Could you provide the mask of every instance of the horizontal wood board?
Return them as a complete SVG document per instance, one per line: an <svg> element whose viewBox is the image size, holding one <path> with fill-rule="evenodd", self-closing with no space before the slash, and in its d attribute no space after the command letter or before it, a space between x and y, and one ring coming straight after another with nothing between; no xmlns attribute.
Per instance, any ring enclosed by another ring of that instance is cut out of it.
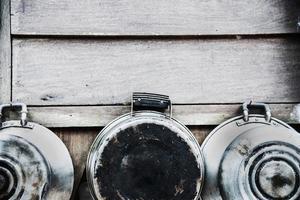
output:
<svg viewBox="0 0 300 200"><path fill-rule="evenodd" d="M207 0L202 1L196 0L149 0L145 1L137 0L91 0L87 1L57 0L46 1L42 0L12 0L12 33L24 35L217 35L240 34L266 34L293 33L297 32L297 22L300 11L300 1L296 0Z"/></svg>
<svg viewBox="0 0 300 200"><path fill-rule="evenodd" d="M201 39L150 39L146 40L134 39L130 40L116 39L17 39L13 39L13 100L25 102L29 105L108 105L129 104L131 93L135 91L143 91L168 94L175 104L224 103L239 103L251 99L257 101L279 103L300 102L300 40L296 37L291 38L255 39L213 39L209 40Z"/></svg>
<svg viewBox="0 0 300 200"><path fill-rule="evenodd" d="M130 112L130 106L63 106L53 107L29 107L29 120L36 122L48 127L95 127L104 126L118 117ZM228 119L242 114L241 105L236 104L234 105L173 105L173 117L186 125L216 125L221 123ZM286 122L292 124L300 123L300 104L270 104L273 116ZM12 113L5 112L6 116L12 118L18 118ZM263 114L264 113L258 110L254 110L253 113Z"/></svg>

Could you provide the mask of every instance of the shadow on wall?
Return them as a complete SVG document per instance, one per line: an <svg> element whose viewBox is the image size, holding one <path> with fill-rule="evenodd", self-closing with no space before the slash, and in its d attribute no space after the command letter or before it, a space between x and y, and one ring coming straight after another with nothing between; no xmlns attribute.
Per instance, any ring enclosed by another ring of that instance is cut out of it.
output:
<svg viewBox="0 0 300 200"><path fill-rule="evenodd" d="M297 27L300 19L300 1L296 0L288 0L284 1L273 1L274 4L280 4L275 6L278 8L283 10L283 12L281 12L283 16L282 17L282 21L284 21L287 23L282 23L283 28L289 30L291 31L289 32L293 32L298 29L298 31L300 27ZM290 19L292 18L288 16L293 16L293 20L289 20L289 21L286 19ZM276 14L275 12L274 14Z"/></svg>
<svg viewBox="0 0 300 200"><path fill-rule="evenodd" d="M92 196L90 194L87 182L86 183L86 179L85 181L81 182L80 186L79 186L77 198L76 200L93 200Z"/></svg>
<svg viewBox="0 0 300 200"><path fill-rule="evenodd" d="M300 1L286 0L288 1L281 1L279 5L276 6L280 9L284 9L284 15L282 16L282 20L288 19L288 16L295 16L293 20L287 21L287 23L283 23L284 28L298 31L298 34L288 37L283 42L282 46L285 45L290 48L285 48L293 51L287 51L283 50L280 52L281 56L281 63L284 68L283 68L286 72L290 72L288 76L282 76L286 78L282 80L282 84L286 87L286 95L289 95L294 102L299 103L300 101L300 33L300 5ZM276 1L273 2L276 3Z"/></svg>
<svg viewBox="0 0 300 200"><path fill-rule="evenodd" d="M285 87L286 92L281 95L289 95L289 97L293 102L298 103L300 102L300 34L298 34L298 35L290 37L287 38L283 40L281 46L286 46L289 48L284 48L280 49L279 47L279 58L281 61L282 68L279 67L277 70L282 70L282 71L278 73L279 79L283 77L285 78L281 80L280 80L282 85L280 86ZM282 76L283 73L286 73L287 76Z"/></svg>

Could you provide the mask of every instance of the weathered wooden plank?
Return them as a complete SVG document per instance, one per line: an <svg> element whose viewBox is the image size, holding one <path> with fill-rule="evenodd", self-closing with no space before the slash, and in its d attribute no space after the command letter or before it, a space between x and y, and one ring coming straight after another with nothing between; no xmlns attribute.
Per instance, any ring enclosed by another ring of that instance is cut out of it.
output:
<svg viewBox="0 0 300 200"><path fill-rule="evenodd" d="M296 25L300 10L300 2L297 0L228 0L209 0L204 1L190 0L183 0L177 1L167 0L163 1L159 0L144 1L136 0L120 0L116 1L106 0L72 1L74 0L54 0L50 1L36 0L12 0L12 30L13 34L80 35L207 35L230 34L256 34L279 33L293 33L297 31Z"/></svg>
<svg viewBox="0 0 300 200"><path fill-rule="evenodd" d="M104 126L114 119L126 113L130 112L130 106L125 106L71 106L67 107L29 107L29 119L49 127L85 127ZM230 118L241 114L240 105L173 105L173 116L186 125L217 125ZM271 104L270 107L271 107L273 116L278 118L288 123L295 124L300 123L300 104Z"/></svg>
<svg viewBox="0 0 300 200"><path fill-rule="evenodd" d="M267 102L300 102L300 40L296 37L287 39L279 38L272 39L206 40L197 39L175 40L85 40L77 39L73 40L55 39L14 39L13 44L13 100L22 101L30 105L87 105L120 104L129 103L132 91L143 91L160 93L170 95L174 103L181 104L216 103L233 103L242 102L248 99Z"/></svg>
<svg viewBox="0 0 300 200"><path fill-rule="evenodd" d="M54 132L60 137L67 147L71 155L74 167L75 177L73 193L71 200L76 199L75 196L80 182L85 169L85 165L89 149L93 141L96 136L100 131L100 129L81 129L78 128L74 129L53 129Z"/></svg>
<svg viewBox="0 0 300 200"><path fill-rule="evenodd" d="M216 126L188 126L188 127L193 134L196 138L198 142L201 145L202 144L204 140L215 127Z"/></svg>
<svg viewBox="0 0 300 200"><path fill-rule="evenodd" d="M0 3L0 103L3 102L3 103L8 102L10 101L11 95L11 47L10 26L10 0L1 0Z"/></svg>

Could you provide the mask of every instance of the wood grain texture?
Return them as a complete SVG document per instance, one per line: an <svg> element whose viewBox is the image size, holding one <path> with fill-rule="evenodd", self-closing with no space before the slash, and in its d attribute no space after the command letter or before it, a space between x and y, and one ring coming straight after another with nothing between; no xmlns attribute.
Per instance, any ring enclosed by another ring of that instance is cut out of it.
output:
<svg viewBox="0 0 300 200"><path fill-rule="evenodd" d="M201 145L205 139L209 134L216 126L188 126L188 127L193 134L196 138L199 144Z"/></svg>
<svg viewBox="0 0 300 200"><path fill-rule="evenodd" d="M79 186L79 184L81 180L85 169L85 165L90 146L98 133L99 133L100 129L101 128L95 129L82 129L78 128L76 129L53 129L54 132L60 137L67 147L70 153L73 162L75 175L73 194L71 198L71 199L75 199L75 195Z"/></svg>
<svg viewBox="0 0 300 200"><path fill-rule="evenodd" d="M13 100L25 102L30 105L89 105L122 104L129 103L132 92L137 91L143 91L166 94L170 95L173 102L179 104L218 103L233 103L242 102L248 99L266 102L300 102L300 40L296 36L288 39L281 38L269 39L243 39L229 40L225 39L213 40L189 39L161 40L157 39L143 40L136 39L130 40L110 40L76 39L72 40L64 39L14 39L13 44Z"/></svg>
<svg viewBox="0 0 300 200"><path fill-rule="evenodd" d="M11 95L11 47L10 26L10 0L1 0L0 3L0 103L6 103L10 101Z"/></svg>
<svg viewBox="0 0 300 200"><path fill-rule="evenodd" d="M29 119L48 127L87 127L104 126L116 118L131 111L129 106L82 106L78 107L74 106L69 106L67 107L29 107ZM173 117L187 125L217 125L230 118L241 114L241 109L240 105L173 105ZM288 123L295 124L300 123L300 104L271 104L272 115Z"/></svg>
<svg viewBox="0 0 300 200"><path fill-rule="evenodd" d="M150 0L146 1L134 0L119 0L115 1L107 0L91 0L87 1L57 0L48 1L38 0L12 0L12 34L67 35L203 35L236 34L257 34L280 33L295 33L297 30L297 20L300 10L300 2L296 0L209 0L202 1L192 0L181 0L177 1L167 0Z"/></svg>

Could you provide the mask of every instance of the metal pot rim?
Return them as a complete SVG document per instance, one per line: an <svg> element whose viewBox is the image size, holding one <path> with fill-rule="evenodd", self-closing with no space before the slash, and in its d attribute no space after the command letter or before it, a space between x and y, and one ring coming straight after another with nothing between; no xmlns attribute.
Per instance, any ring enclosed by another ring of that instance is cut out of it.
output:
<svg viewBox="0 0 300 200"><path fill-rule="evenodd" d="M233 123L244 118L243 114L238 116L234 117L227 120L223 122L213 129L205 139L202 144L201 146L201 150L203 150L203 149L210 139L215 133L221 129L226 125L230 123ZM286 127L286 128L294 130L291 126L281 120L277 119L278 118L271 117L271 121L273 121L281 125L282 126ZM256 114L250 114L249 116L250 120L252 118L259 118L264 119L265 117L264 115ZM256 122L258 123L263 123L261 122ZM251 122L254 123L256 123L255 122Z"/></svg>
<svg viewBox="0 0 300 200"><path fill-rule="evenodd" d="M56 134L49 129L39 124L32 122L26 122L26 125L21 125L19 120L4 121L0 130L0 134L6 134L13 137L20 137L29 142L30 145L39 151L44 158L44 162L49 168L50 183L47 191L48 199L66 198L70 198L72 193L74 181L74 169L71 157L68 150L65 145Z"/></svg>
<svg viewBox="0 0 300 200"><path fill-rule="evenodd" d="M219 125L211 131L202 144L201 148L205 161L205 165L206 171L205 175L206 181L205 179L204 189L202 194L204 198L212 198L211 194L212 195L217 195L213 197L221 200L221 188L220 188L218 175L222 164L227 149L240 136L256 130L265 130L267 131L274 130L278 127L281 131L287 130L287 132L294 134L298 134L293 128L284 122L278 119L271 117L269 123L264 116L266 115L252 114L248 116L250 121L244 122L244 116L242 115L229 119ZM226 167L229 161L226 161ZM231 164L235 163L232 160ZM227 173L226 177L230 176ZM219 145L224 144L223 147ZM227 169L232 168L228 166ZM235 177L233 174L231 177ZM212 153L212 148L214 150Z"/></svg>
<svg viewBox="0 0 300 200"><path fill-rule="evenodd" d="M129 121L131 122L139 119L137 118L152 119L158 119L166 125L171 123L175 125L178 129L182 130L180 134L186 134L190 139L188 141L180 135L182 139L184 139L193 151L200 170L201 180L200 188L195 196L194 200L197 200L200 196L203 185L204 175L205 174L204 170L204 161L200 146L192 132L183 124L177 120L163 113L155 111L147 110L143 110L141 111L136 111L124 114L117 118L112 121L103 128L98 135L91 146L89 152L86 164L86 168L87 174L86 172L89 188L93 198L97 198L97 195L95 194L91 176L93 171L93 157L95 157L95 153L100 142L104 137L110 134L110 130L117 126L121 126ZM191 141L192 141L196 148L190 145ZM196 152L198 156L196 158Z"/></svg>

